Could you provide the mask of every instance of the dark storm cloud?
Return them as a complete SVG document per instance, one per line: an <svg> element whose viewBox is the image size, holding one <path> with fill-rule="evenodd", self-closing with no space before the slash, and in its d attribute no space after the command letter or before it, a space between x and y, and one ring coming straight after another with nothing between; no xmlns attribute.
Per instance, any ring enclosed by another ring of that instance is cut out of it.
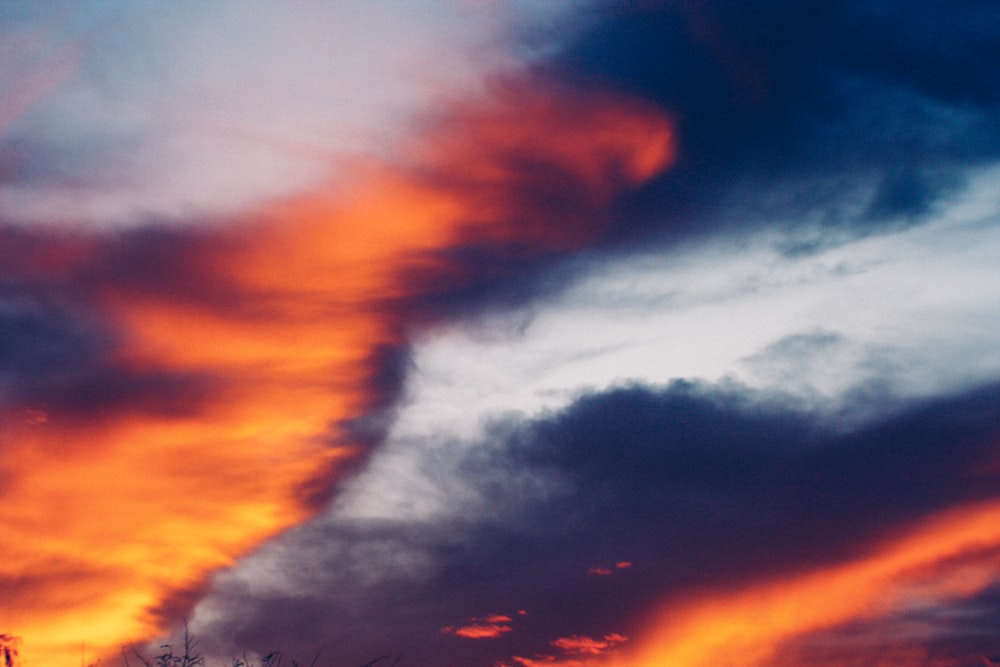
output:
<svg viewBox="0 0 1000 667"><path fill-rule="evenodd" d="M932 211L936 202L962 185L961 179L951 172L939 175L902 168L898 172L885 174L879 183L866 212L868 219L878 222L900 218L917 221Z"/></svg>
<svg viewBox="0 0 1000 667"><path fill-rule="evenodd" d="M100 343L81 323L64 314L50 312L37 308L7 308L0 310L0 376L6 385L16 385L49 378L72 371L74 366L97 353Z"/></svg>
<svg viewBox="0 0 1000 667"><path fill-rule="evenodd" d="M708 578L743 570L755 572L772 568L785 571L818 558L843 556L890 525L902 523L952 504L990 497L1000 491L995 475L968 478L984 461L997 458L988 437L1000 429L997 401L1000 394L995 387L949 403L912 410L908 415L861 432L830 438L804 417L774 406L761 408L739 393L707 393L679 383L665 392L655 393L637 387L586 398L556 418L534 425L514 439L511 451L530 468L538 466L572 477L581 496L559 510L562 524L602 525L603 546L590 553L605 559L615 559L614 546L649 526L648 552L634 558L638 564L659 554L677 554L673 561L681 581L699 571Z"/></svg>
<svg viewBox="0 0 1000 667"><path fill-rule="evenodd" d="M1000 12L995 3L973 0L943 5L933 2L808 0L802 3L785 0L718 2L682 0L657 2L608 2L576 41L549 65L564 77L586 84L624 90L660 104L678 121L679 164L655 183L634 204L620 232L634 234L636 214L647 220L637 231L666 226L671 229L719 221L728 211L719 207L734 186L744 199L739 224L780 221L791 216L799 225L816 220L868 233L897 222L918 222L941 200L960 192L966 168L995 160L1000 150L1000 81L995 68ZM785 203L775 211L775 199Z"/></svg>
<svg viewBox="0 0 1000 667"><path fill-rule="evenodd" d="M85 313L93 319L101 318L102 301L124 295L151 303L172 303L261 317L268 314L260 294L250 294L217 266L217 257L241 248L241 240L218 229L202 230L193 224L188 227L168 227L149 220L145 225L120 230L88 231L54 226L35 228L0 223L0 286L15 298L21 296Z"/></svg>
<svg viewBox="0 0 1000 667"><path fill-rule="evenodd" d="M411 258L400 268L408 285L415 287L408 299L393 301L388 307L417 323L440 320L501 307L520 305L558 290L572 276L566 260L599 242L614 210L645 182L673 163L673 127L655 106L602 90L566 84L556 76L536 72L517 77L491 77L480 103L447 110L428 120L420 143L427 155L402 170L419 187L464 204L452 240Z"/></svg>
<svg viewBox="0 0 1000 667"><path fill-rule="evenodd" d="M462 485L475 491L444 520L355 520L336 515L291 534L269 567L280 571L285 593L248 595L246 579L221 577L210 605L224 605L227 619L209 628L212 637L261 650L282 646L304 652L326 640L329 659L347 664L371 654L404 651L408 664L418 667L448 660L491 665L498 655L552 653L550 642L560 637L633 633L646 612L673 593L761 581L869 554L886 531L901 529L934 512L960 504L1000 496L997 437L1000 432L1000 386L925 405L859 432L836 435L812 424L812 419L745 390L677 383L660 391L636 386L584 397L567 409L534 422L494 421L483 444L468 448L457 445L426 457L423 470L444 492ZM491 614L510 615L512 630L490 640L472 641L437 632ZM629 562L609 576L594 576L594 570Z"/></svg>
<svg viewBox="0 0 1000 667"><path fill-rule="evenodd" d="M201 401L213 387L210 378L189 374L130 368L113 359L114 346L111 334L76 313L36 303L26 303L22 295L17 295L16 306L0 310L0 408L29 410L37 418L67 418L74 421L107 419L126 412L179 416L196 414Z"/></svg>
<svg viewBox="0 0 1000 667"><path fill-rule="evenodd" d="M605 2L584 15L575 38L538 67L538 80L572 89L620 91L660 107L676 123L677 161L661 176L611 202L597 204L576 173L560 164L541 160L533 145L498 147L472 140L470 153L489 155L494 165L511 176L506 182L480 182L472 172L422 173L433 184L485 202L502 201L500 210L485 204L479 224L492 224L492 215L522 226L578 227L591 224L598 210L604 223L586 243L597 254L602 247L718 228L778 227L788 237L778 243L789 254L809 253L855 237L922 223L962 196L970 174L1000 158L1000 84L995 68L1000 11L992 2L967 0L944 7L932 2L859 2L844 0L635 1ZM434 261L454 267L454 275L413 276L424 288L411 307L416 318L448 317L526 302L558 292L584 264L575 247L569 262L566 249L470 240L442 250Z"/></svg>
<svg viewBox="0 0 1000 667"><path fill-rule="evenodd" d="M29 386L17 392L18 403L30 410L39 410L51 417L65 417L75 422L113 419L129 413L139 413L174 418L192 417L200 414L205 400L215 387L210 379L193 373L189 374L166 372L138 372L105 359L90 359L82 372L36 386Z"/></svg>
<svg viewBox="0 0 1000 667"><path fill-rule="evenodd" d="M151 368L137 368L117 358L121 333L101 315L101 302L115 291L139 293L178 284L179 263L162 260L162 243L150 243L148 251L115 235L88 237L54 231L34 232L14 227L0 226L0 393L0 407L33 409L47 416L83 420L112 418L124 412L138 411L153 414L179 416L195 414L201 401L216 387L211 377Z"/></svg>
<svg viewBox="0 0 1000 667"><path fill-rule="evenodd" d="M388 304L389 309L405 312L412 322L422 324L435 323L501 311L510 311L555 294L573 284L573 279L582 275L585 265L568 257L566 252L548 252L527 246L487 244L467 244L440 250L431 254L434 261L450 267L453 275L417 272L410 278L421 287L419 294ZM454 275L462 276L457 281Z"/></svg>
<svg viewBox="0 0 1000 667"><path fill-rule="evenodd" d="M406 376L412 369L411 351L407 344L380 344L373 347L364 363L367 369L366 377L375 399L366 413L344 423L347 434L346 439L351 442L375 446L384 439L393 419L398 402L402 399L402 392Z"/></svg>

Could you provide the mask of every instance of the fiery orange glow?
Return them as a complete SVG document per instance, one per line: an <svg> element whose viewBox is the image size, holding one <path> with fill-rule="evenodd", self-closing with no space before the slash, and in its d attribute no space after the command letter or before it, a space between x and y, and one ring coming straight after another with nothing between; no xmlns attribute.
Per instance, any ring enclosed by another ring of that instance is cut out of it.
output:
<svg viewBox="0 0 1000 667"><path fill-rule="evenodd" d="M531 658L520 656L514 656L510 659L517 665L524 667L539 667L543 665L549 667L588 667L604 664L608 655L615 651L620 644L627 642L629 638L617 633L612 633L604 636L600 639L596 639L587 635L577 635L559 638L550 642L551 646L559 650L561 656L546 654L538 654ZM505 663L498 663L498 667L511 667Z"/></svg>
<svg viewBox="0 0 1000 667"><path fill-rule="evenodd" d="M605 635L602 639L595 639L589 636L574 635L569 637L560 638L551 642L552 645L569 653L598 655L604 652L611 646L627 641L627 637L616 633Z"/></svg>
<svg viewBox="0 0 1000 667"><path fill-rule="evenodd" d="M597 95L548 93L520 87L501 91L482 104L460 110L409 156L408 169L359 165L353 185L277 203L233 224L198 233L159 266L159 290L131 282L131 272L147 270L144 257L129 257L121 276L101 272L101 263L116 251L117 236L81 241L52 231L29 258L12 258L7 270L70 284L78 275L103 275L81 287L91 316L110 323L117 335L106 364L129 377L181 377L181 396L169 404L125 399L91 413L67 413L48 405L16 406L2 414L5 488L0 514L6 537L0 577L11 583L4 624L20 635L24 667L75 665L85 642L89 660L114 655L124 643L151 639L185 611L211 573L319 509L307 490L332 483L340 465L364 453L338 424L371 409L379 399L370 360L380 347L405 345L406 315L391 306L423 289L420 279L462 280L459 269L432 255L437 250L467 243L513 242L561 250L582 246L599 228L602 210L622 189L638 185L672 160L671 125L663 118L627 102ZM566 212L548 215L544 203L522 195L522 164L533 164L571 188L578 201Z"/></svg>
<svg viewBox="0 0 1000 667"><path fill-rule="evenodd" d="M587 664L577 659L572 658L564 660L560 660L553 656L546 655L533 658L529 658L521 656L514 656L512 659L516 664L525 667L586 667ZM499 663L497 667L510 667L505 663Z"/></svg>
<svg viewBox="0 0 1000 667"><path fill-rule="evenodd" d="M744 590L709 594L684 601L673 601L652 623L649 633L638 641L638 649L625 660L611 664L633 667L698 667L712 665L769 665L787 640L851 620L876 618L925 602L963 596L982 590L995 579L999 563L993 558L984 557L1000 546L1000 505L994 503L948 512L917 527L909 534L881 545L868 556L839 566L825 568L781 580L750 586Z"/></svg>
<svg viewBox="0 0 1000 667"><path fill-rule="evenodd" d="M468 639L493 639L513 630L510 624L513 620L510 616L499 614L494 614L481 618L470 618L468 624L459 627L449 626L441 629L443 634L450 634Z"/></svg>

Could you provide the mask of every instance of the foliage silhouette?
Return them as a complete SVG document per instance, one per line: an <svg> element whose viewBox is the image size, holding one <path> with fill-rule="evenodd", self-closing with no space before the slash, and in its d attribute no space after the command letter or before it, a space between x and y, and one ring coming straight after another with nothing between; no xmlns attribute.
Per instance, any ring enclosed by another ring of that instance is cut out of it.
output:
<svg viewBox="0 0 1000 667"><path fill-rule="evenodd" d="M122 649L122 655L125 667L133 667L129 659L130 654L145 667L206 667L205 658L197 648L199 643L189 632L185 623L183 643L176 654L171 644L160 645L161 653L152 658L144 657L133 645ZM241 658L232 658L230 667L283 667L284 655L279 651L272 651L255 661L245 656ZM307 666L302 664L291 658L288 667L315 667L325 647L321 647ZM359 667L374 667L389 656L379 656ZM384 667L397 667L401 659L401 654L391 663ZM12 665L0 665L0 667L15 667Z"/></svg>
<svg viewBox="0 0 1000 667"><path fill-rule="evenodd" d="M176 653L172 644L164 644L159 647L160 653L152 657L146 657L133 646L122 647L122 659L125 667L133 667L132 659L144 667L207 667L205 658L198 649L199 642L189 632L185 623L183 642ZM255 661L247 657L231 659L230 667L316 667L320 656L325 647L321 647L308 665L304 665L291 658L287 664L281 651L272 651ZM0 633L0 667L18 667L18 648L19 638L11 634ZM379 656L359 667L373 667L388 659L388 656ZM398 667L401 656L383 667ZM88 666L96 667L96 663Z"/></svg>
<svg viewBox="0 0 1000 667"><path fill-rule="evenodd" d="M0 667L15 667L18 655L17 646L17 638L12 635L4 634L0 634Z"/></svg>

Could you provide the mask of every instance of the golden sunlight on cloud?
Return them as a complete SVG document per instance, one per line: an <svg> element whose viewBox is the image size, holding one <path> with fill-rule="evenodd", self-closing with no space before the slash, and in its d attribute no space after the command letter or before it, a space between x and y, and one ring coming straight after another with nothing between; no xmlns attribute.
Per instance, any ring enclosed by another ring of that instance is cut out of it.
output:
<svg viewBox="0 0 1000 667"><path fill-rule="evenodd" d="M753 586L740 591L712 593L686 601L673 601L653 622L647 635L637 641L638 649L626 659L611 664L632 667L703 667L723 665L770 665L783 643L796 637L854 620L875 619L918 603L970 595L989 586L1000 568L994 556L1000 543L1000 505L993 503L946 513L917 527L908 534L885 542L867 556L848 563Z"/></svg>
<svg viewBox="0 0 1000 667"><path fill-rule="evenodd" d="M552 645L569 653L599 655L614 645L627 641L626 637L616 633L606 635L600 639L595 639L589 636L574 635L569 637L560 638L551 642Z"/></svg>
<svg viewBox="0 0 1000 667"><path fill-rule="evenodd" d="M598 639L585 635L575 635L559 638L550 642L551 646L558 650L561 655L539 654L531 658L516 655L511 658L514 664L523 667L595 667L606 663L607 657L613 654L619 645L630 640L626 636L616 633L610 633ZM504 663L498 663L498 667L512 667ZM603 660L598 656L604 656Z"/></svg>
<svg viewBox="0 0 1000 667"><path fill-rule="evenodd" d="M506 615L496 614L481 618L470 618L468 624L457 627L447 626L440 631L445 634L451 634L468 639L493 639L513 630L511 623L513 619Z"/></svg>
<svg viewBox="0 0 1000 667"><path fill-rule="evenodd" d="M232 226L201 232L182 231L185 243L164 256L157 245L144 251L161 263L151 270L145 256L119 258L118 237L66 237L45 243L7 269L52 279L116 333L113 349L104 362L114 373L133 378L170 377L193 383L173 405L130 395L75 412L45 403L2 408L4 499L0 512L6 545L0 576L16 599L5 601L14 614L3 622L20 637L24 667L71 665L79 661L81 642L94 654L110 661L124 643L149 640L184 613L209 576L284 529L318 511L320 494L363 449L338 425L371 409L379 400L371 361L380 347L405 345L408 313L398 304L424 289L423 280L462 282L461 270L432 253L456 245L515 241L549 250L578 248L600 227L601 211L617 193L650 178L672 160L671 128L667 121L630 103L597 95L547 93L525 86L499 92L488 103L459 111L411 156L412 170L360 165L353 185L277 203ZM556 179L552 193L567 188L584 197L570 216L550 215L516 169L523 164L540 165ZM133 282L133 274L157 271L158 291Z"/></svg>

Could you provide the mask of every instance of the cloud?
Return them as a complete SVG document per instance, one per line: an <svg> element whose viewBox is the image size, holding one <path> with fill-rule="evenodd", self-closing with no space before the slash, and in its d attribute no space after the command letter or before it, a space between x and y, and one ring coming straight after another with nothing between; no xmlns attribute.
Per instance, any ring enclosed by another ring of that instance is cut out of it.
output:
<svg viewBox="0 0 1000 667"><path fill-rule="evenodd" d="M988 665L987 659L995 656L996 647L991 640L997 611L995 586L964 600L948 599L939 604L923 601L896 615L843 623L787 642L780 647L775 660L799 661L806 665L852 664L867 660L867 656L878 655L884 664L951 666L970 664ZM916 636L924 639L918 643L908 642L907 638Z"/></svg>
<svg viewBox="0 0 1000 667"><path fill-rule="evenodd" d="M622 570L632 567L632 563L628 561L620 561L611 566L600 566L592 567L587 570L588 574L600 576L611 576Z"/></svg>
<svg viewBox="0 0 1000 667"><path fill-rule="evenodd" d="M504 615L491 615L483 618L470 618L468 624L457 627L450 626L442 628L442 632L469 639L493 639L513 630L510 624L512 617Z"/></svg>
<svg viewBox="0 0 1000 667"><path fill-rule="evenodd" d="M880 2L874 7L851 1L790 3L777 0L770 2L602 2L599 16L548 64L565 78L626 91L667 108L678 122L678 166L647 189L645 198L623 215L619 232L625 238L667 238L704 228L744 229L749 225L784 224L791 235L824 243L919 222L932 210L961 194L967 171L995 161L1000 138L993 72L982 71L995 49L990 38L1000 20L994 7L976 0L943 11L929 3Z"/></svg>
<svg viewBox="0 0 1000 667"><path fill-rule="evenodd" d="M7 91L0 105L0 137L33 107L44 99L72 76L81 59L80 48L72 44L59 45L57 38L43 30L16 28L7 32L7 38L0 52L3 56L4 66L0 68L0 79Z"/></svg>
<svg viewBox="0 0 1000 667"><path fill-rule="evenodd" d="M113 13L100 3L65 4L52 20L25 4L0 20L11 63L0 74L18 93L0 107L0 444L7 545L0 582L25 659L48 664L78 659L80 638L108 661L122 643L163 634L187 614L213 654L281 648L303 657L329 641L331 658L351 665L400 648L413 664L714 664L732 650L746 663L850 661L890 636L894 660L949 663L998 652L979 624L996 613L997 438L996 251L998 112L994 45L1000 14L989 2L964 0L943 10L929 2L580 2L555 11L537 4L423 2L331 9L307 2L293 10L226 2L154 13L146 2Z"/></svg>
<svg viewBox="0 0 1000 667"><path fill-rule="evenodd" d="M119 643L154 634L197 598L207 575L320 509L340 482L379 440L404 374L410 332L443 316L429 296L448 284L475 290L496 279L449 255L450 248L477 247L524 257L571 252L597 235L614 201L668 165L671 158L670 123L653 109L602 92L567 89L530 78L499 82L480 96L444 111L397 164L372 161L358 168L349 187L341 182L245 212L240 219L188 225L148 225L111 231L62 227L0 226L3 286L14 313L2 321L15 355L1 367L11 388L3 398L5 473L12 480L5 522L19 527L3 576L42 575L47 558L66 557L95 576L79 580L91 593L51 607L58 620L46 614L44 598L15 618L29 654L55 660L77 642L45 628L65 624L67 633L94 626L88 642L94 650L116 651ZM123 545L111 555L103 548L108 542ZM514 268L498 261L501 276ZM573 123L560 122L572 108Z"/></svg>
<svg viewBox="0 0 1000 667"><path fill-rule="evenodd" d="M550 642L551 646L563 652L564 658L541 653L533 658L528 658L521 656L513 656L511 661L524 667L537 667L543 665L567 667L581 667L586 664L592 664L589 660L585 662L580 659L600 656L609 652L618 644L628 641L628 637L615 633L606 635L601 639L595 639L589 636L574 635L569 637L562 637ZM507 663L497 663L502 666Z"/></svg>
<svg viewBox="0 0 1000 667"><path fill-rule="evenodd" d="M132 227L154 221L187 224L218 216L242 215L247 209L324 185L334 175L348 178L353 165L342 161L360 154L389 160L414 128L416 118L445 96L476 95L483 69L514 70L531 57L516 37L523 24L556 19L562 11L524 2L517 12L491 2L478 6L451 0L423 0L405 5L380 1L349 7L309 1L290 8L225 0L202 6L176 6L165 12L154 3L138 2L112 9L99 2L61 3L54 11L22 6L0 25L11 55L0 77L13 81L0 113L2 148L20 153L0 185L0 201L6 218L22 224L78 224L94 227Z"/></svg>
<svg viewBox="0 0 1000 667"><path fill-rule="evenodd" d="M38 307L17 307L12 304L7 306L0 316L0 374L4 379L4 385L10 389L29 379L54 379L61 373L66 371L74 362L91 356L99 343L82 323L74 322L70 317Z"/></svg>
<svg viewBox="0 0 1000 667"><path fill-rule="evenodd" d="M514 410L532 414L543 407L560 408L585 388L599 389L632 380L659 383L675 378L731 379L816 407L830 418L846 422L882 416L886 396L905 402L944 394L991 381L1000 369L991 332L998 317L990 285L996 278L993 256L998 240L988 212L996 205L990 175L971 185L967 199L922 225L858 239L805 254L785 255L783 234L768 229L734 239L714 237L626 253L591 253L569 266L552 272L533 302L462 319L417 338L405 396L409 409L400 412L395 427L399 436L438 437L447 433L473 437L485 416ZM855 395L872 393L879 399L871 413ZM849 416L843 409L862 410Z"/></svg>
<svg viewBox="0 0 1000 667"><path fill-rule="evenodd" d="M610 634L596 640L589 636L575 635L554 640L550 643L555 647L570 653L598 655L604 652L613 645L627 641L627 638L618 634Z"/></svg>
<svg viewBox="0 0 1000 667"><path fill-rule="evenodd" d="M259 652L278 645L308 653L299 634L268 627L267 618L288 617L292 627L310 627L311 642L327 637L348 661L352 651L405 649L412 664L436 664L454 649L436 629L453 626L454 608L527 609L514 632L496 633L511 656L550 656L551 642L568 637L636 636L636 657L653 647L659 609L668 610L663 627L685 627L684 608L692 608L691 624L733 597L732 614L761 614L761 595L774 595L775 609L812 591L866 577L864 601L883 595L885 617L908 612L901 591L917 581L910 568L940 568L928 581L955 581L918 594L941 605L958 604L988 590L995 566L985 552L969 551L967 564L985 575L974 585L949 558L959 550L998 539L986 527L992 508L980 519L952 508L991 508L997 503L995 385L950 401L935 402L848 434L817 429L811 415L784 408L753 392L679 383L660 389L632 387L586 396L565 410L530 421L497 421L477 443L456 443L442 452L423 444L426 493L462 498L462 510L381 519L351 518L346 505L248 560L246 567L221 575L192 620L202 634L237 644L246 643ZM593 577L586 574L594 558L617 563L625 553L632 563L627 577ZM797 626L791 614L778 639L819 629L807 614ZM837 621L866 618L865 608L848 606L830 612ZM484 660L493 653L461 653ZM922 636L907 636L906 640L921 646ZM488 619L469 627L490 629Z"/></svg>

